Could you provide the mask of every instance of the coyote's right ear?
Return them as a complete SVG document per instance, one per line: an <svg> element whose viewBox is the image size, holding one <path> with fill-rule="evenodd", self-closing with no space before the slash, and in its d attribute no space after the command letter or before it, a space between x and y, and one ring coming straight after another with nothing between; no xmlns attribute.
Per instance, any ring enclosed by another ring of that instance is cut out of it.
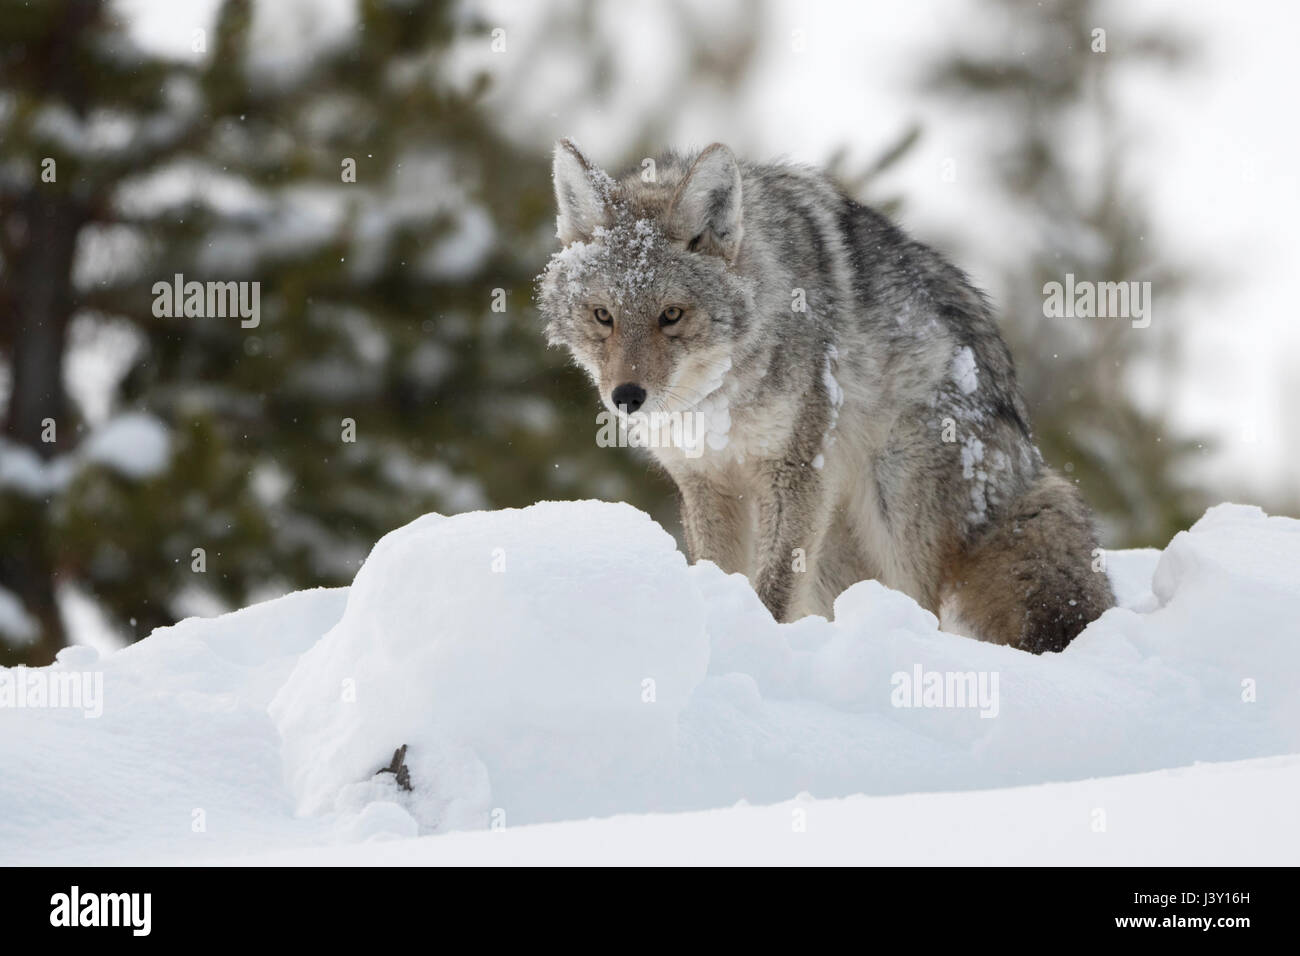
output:
<svg viewBox="0 0 1300 956"><path fill-rule="evenodd" d="M553 177L557 209L557 236L565 246L574 241L590 239L594 229L605 221L609 178L603 171L589 163L570 139L563 139L556 144L554 152Z"/></svg>

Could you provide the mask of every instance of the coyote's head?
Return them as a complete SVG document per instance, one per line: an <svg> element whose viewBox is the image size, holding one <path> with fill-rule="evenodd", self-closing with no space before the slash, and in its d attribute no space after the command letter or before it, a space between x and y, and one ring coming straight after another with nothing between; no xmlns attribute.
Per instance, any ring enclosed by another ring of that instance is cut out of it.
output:
<svg viewBox="0 0 1300 956"><path fill-rule="evenodd" d="M617 181L587 161L572 142L563 140L555 148L553 177L558 210L557 233L564 248L553 256L539 282L539 304L548 321L546 331L550 344L563 344L593 380L606 406L617 412L675 413L689 410L720 385L744 335L751 304L750 284L734 270L743 237L740 167L730 150L717 143L693 158L666 157Z"/></svg>

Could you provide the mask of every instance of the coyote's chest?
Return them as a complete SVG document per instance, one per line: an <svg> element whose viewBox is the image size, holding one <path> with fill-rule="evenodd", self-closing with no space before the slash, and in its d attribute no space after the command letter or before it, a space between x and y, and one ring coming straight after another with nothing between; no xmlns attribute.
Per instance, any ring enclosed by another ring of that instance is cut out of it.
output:
<svg viewBox="0 0 1300 956"><path fill-rule="evenodd" d="M684 433L694 437L694 442L683 447L680 442L655 449L656 457L673 473L680 471L721 479L733 484L739 475L751 472L757 476L765 461L784 459L792 443L797 401L782 396L759 404L736 402L724 388L689 413L699 416L691 428L683 428ZM809 467L817 466L810 460Z"/></svg>

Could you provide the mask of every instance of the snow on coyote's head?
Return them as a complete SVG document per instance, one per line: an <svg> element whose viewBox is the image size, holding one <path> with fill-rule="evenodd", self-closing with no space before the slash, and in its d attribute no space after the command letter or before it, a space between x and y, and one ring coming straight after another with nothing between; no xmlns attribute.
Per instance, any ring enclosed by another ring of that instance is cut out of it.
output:
<svg viewBox="0 0 1300 956"><path fill-rule="evenodd" d="M553 175L557 206L557 234L563 245L539 279L539 302L550 344L565 346L594 382L605 405L614 411L679 412L692 408L714 388L731 361L751 307L751 284L733 269L743 240L740 167L730 150L717 143L694 157L665 156L618 181L587 161L572 142L564 139L555 148Z"/></svg>

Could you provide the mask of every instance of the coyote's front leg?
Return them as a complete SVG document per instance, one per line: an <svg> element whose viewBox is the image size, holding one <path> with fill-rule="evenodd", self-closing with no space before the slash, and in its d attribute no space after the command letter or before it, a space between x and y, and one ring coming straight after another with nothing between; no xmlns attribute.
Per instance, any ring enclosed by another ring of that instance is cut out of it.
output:
<svg viewBox="0 0 1300 956"><path fill-rule="evenodd" d="M681 503L681 517L691 561L711 560L727 573L739 572L749 574L751 562L747 547L747 510L744 502L736 493L699 474L676 477Z"/></svg>
<svg viewBox="0 0 1300 956"><path fill-rule="evenodd" d="M808 565L816 562L825 528L823 484L820 471L794 458L763 462L761 469L761 489L758 495L756 539L756 573L751 576L751 583L776 620L785 622L797 606L795 599L799 579L795 577ZM804 563L800 570L796 570L801 550Z"/></svg>

